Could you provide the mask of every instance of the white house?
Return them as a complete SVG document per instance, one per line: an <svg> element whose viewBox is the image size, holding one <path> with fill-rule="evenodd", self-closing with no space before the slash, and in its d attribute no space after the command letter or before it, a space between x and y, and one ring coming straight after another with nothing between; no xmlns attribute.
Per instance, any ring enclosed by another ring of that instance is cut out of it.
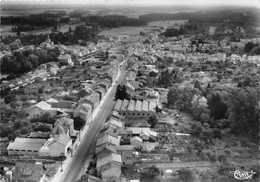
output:
<svg viewBox="0 0 260 182"><path fill-rule="evenodd" d="M45 156L56 157L61 156L63 153L65 156L69 154L71 145L72 145L72 141L68 135L62 134L58 136L57 137L48 139L45 143L41 148L39 151L39 155L41 156Z"/></svg>

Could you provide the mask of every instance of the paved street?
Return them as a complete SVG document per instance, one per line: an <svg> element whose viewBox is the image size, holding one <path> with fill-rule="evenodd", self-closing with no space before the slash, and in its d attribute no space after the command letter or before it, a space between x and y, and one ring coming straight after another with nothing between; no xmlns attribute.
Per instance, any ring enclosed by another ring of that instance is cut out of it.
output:
<svg viewBox="0 0 260 182"><path fill-rule="evenodd" d="M89 130L85 136L84 137L78 149L74 155L71 161L64 171L62 176L59 181L62 182L72 182L76 180L78 178L82 168L85 164L87 157L88 156L90 152L91 146L95 140L96 136L101 128L105 120L109 114L113 106L114 98L117 84L112 89L108 96L103 105L98 112L96 117L92 123ZM122 69L119 73L119 77L116 83L120 83L122 82L125 76L125 71L123 67Z"/></svg>

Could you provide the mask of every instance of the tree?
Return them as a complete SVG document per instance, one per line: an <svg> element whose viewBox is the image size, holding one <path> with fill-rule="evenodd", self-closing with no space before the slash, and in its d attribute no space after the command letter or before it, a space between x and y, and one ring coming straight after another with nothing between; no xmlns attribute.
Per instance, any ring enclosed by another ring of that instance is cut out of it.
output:
<svg viewBox="0 0 260 182"><path fill-rule="evenodd" d="M38 60L39 64L43 64L48 62L47 57L47 51L42 49L37 50L39 49L37 49L34 54L38 57Z"/></svg>
<svg viewBox="0 0 260 182"><path fill-rule="evenodd" d="M188 182L193 181L193 177L194 179L192 172L188 169L183 168L183 169L178 170L179 179L184 182Z"/></svg>
<svg viewBox="0 0 260 182"><path fill-rule="evenodd" d="M196 80L194 84L194 88L196 88L201 91L202 91L201 83L197 80Z"/></svg>
<svg viewBox="0 0 260 182"><path fill-rule="evenodd" d="M164 88L167 88L172 86L172 78L171 80L172 76L171 73L170 75L168 68L163 76L164 86Z"/></svg>
<svg viewBox="0 0 260 182"><path fill-rule="evenodd" d="M216 128L215 128L212 130L213 132L214 139L215 138L221 139L222 138L222 134L220 130Z"/></svg>
<svg viewBox="0 0 260 182"><path fill-rule="evenodd" d="M24 72L28 72L32 70L33 68L33 66L31 62L27 61L24 63L23 70L24 68Z"/></svg>
<svg viewBox="0 0 260 182"><path fill-rule="evenodd" d="M22 127L21 130L21 134L25 134L29 133L29 131L27 127Z"/></svg>
<svg viewBox="0 0 260 182"><path fill-rule="evenodd" d="M128 95L126 90L126 86L124 84L123 86L119 85L117 87L116 95L115 96L115 100L119 99L123 100L128 98Z"/></svg>
<svg viewBox="0 0 260 182"><path fill-rule="evenodd" d="M49 112L48 112L46 113L45 113L38 117L34 118L32 118L30 122L33 123L39 123L37 122L41 123L54 124L56 120L55 121L54 116L53 118Z"/></svg>
<svg viewBox="0 0 260 182"><path fill-rule="evenodd" d="M18 26L17 31L17 37L20 37L21 36L20 29Z"/></svg>
<svg viewBox="0 0 260 182"><path fill-rule="evenodd" d="M204 129L201 123L197 121L194 121L191 126L192 130L192 134L198 137L199 135L200 137L200 133L201 134L203 129Z"/></svg>
<svg viewBox="0 0 260 182"><path fill-rule="evenodd" d="M167 97L168 101L168 107L173 106L174 106L178 109L182 111L191 112L192 108L192 104L191 102L195 94L196 95L201 95L200 91L199 90L195 88L196 89L189 87L186 87L182 88L171 88L168 93Z"/></svg>
<svg viewBox="0 0 260 182"><path fill-rule="evenodd" d="M249 42L245 44L244 52L245 51L247 53L251 52L255 47L259 46L259 43L256 43L256 44L252 42Z"/></svg>
<svg viewBox="0 0 260 182"><path fill-rule="evenodd" d="M227 105L224 101L219 92L214 92L216 93L213 93L209 96L208 101L209 108L211 115L214 119L224 119L226 117L227 111L228 110Z"/></svg>
<svg viewBox="0 0 260 182"><path fill-rule="evenodd" d="M21 128L22 127L22 123L19 121L15 121L13 124L13 128L16 130Z"/></svg>
<svg viewBox="0 0 260 182"><path fill-rule="evenodd" d="M232 123L231 128L231 132L235 134L245 133L246 134L252 139L256 139L258 138L259 128L259 111L260 113L259 104L259 97L260 93L259 88L255 88L247 87L245 88L236 88L232 89L228 95L228 99L227 103L228 105L229 119Z"/></svg>
<svg viewBox="0 0 260 182"><path fill-rule="evenodd" d="M175 105L177 102L179 98L179 93L177 88L170 88L168 93L167 96L167 105L168 107L175 106Z"/></svg>
<svg viewBox="0 0 260 182"><path fill-rule="evenodd" d="M80 90L77 95L78 95L78 99L79 99L88 95L88 92L85 90Z"/></svg>
<svg viewBox="0 0 260 182"><path fill-rule="evenodd" d="M4 98L4 102L7 104L12 103L10 102L15 102L16 101L16 97L13 95L10 94L8 95Z"/></svg>
<svg viewBox="0 0 260 182"><path fill-rule="evenodd" d="M44 90L44 87L42 87L38 89L38 94L43 94Z"/></svg>
<svg viewBox="0 0 260 182"><path fill-rule="evenodd" d="M9 45L12 51L16 50L20 48L19 45L19 43L15 42L14 42Z"/></svg>
<svg viewBox="0 0 260 182"><path fill-rule="evenodd" d="M86 120L83 119L79 117L75 117L74 120L74 129L76 130L80 130L83 126L84 128L85 123L86 125Z"/></svg>
<svg viewBox="0 0 260 182"><path fill-rule="evenodd" d="M41 124L37 126L34 128L34 131L38 132L36 131L46 132L50 132L51 130L51 129L48 125L44 124Z"/></svg>
<svg viewBox="0 0 260 182"><path fill-rule="evenodd" d="M36 68L39 64L38 60L38 56L37 56L34 54L30 54L28 57L28 61L32 64L33 68Z"/></svg>
<svg viewBox="0 0 260 182"><path fill-rule="evenodd" d="M210 112L208 108L207 101L207 99L206 98L202 96L194 95L194 96L191 102L192 106L192 112L195 118L196 119L202 122L208 122L210 118Z"/></svg>
<svg viewBox="0 0 260 182"><path fill-rule="evenodd" d="M150 116L147 122L151 125L151 128L153 128L158 124L158 120L157 116L153 115L151 116Z"/></svg>
<svg viewBox="0 0 260 182"><path fill-rule="evenodd" d="M160 170L154 165L150 167L149 167L147 171L146 172L141 174L142 179L143 178L146 178L153 179L160 174Z"/></svg>
<svg viewBox="0 0 260 182"><path fill-rule="evenodd" d="M251 53L250 51L251 55L260 55L260 46L256 46L258 47L254 47L251 51Z"/></svg>

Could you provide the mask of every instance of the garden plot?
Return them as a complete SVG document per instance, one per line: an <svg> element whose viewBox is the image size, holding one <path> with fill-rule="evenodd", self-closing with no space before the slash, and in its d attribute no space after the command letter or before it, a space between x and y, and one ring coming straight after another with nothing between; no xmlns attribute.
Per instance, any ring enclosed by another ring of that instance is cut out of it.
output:
<svg viewBox="0 0 260 182"><path fill-rule="evenodd" d="M141 153L139 157L140 161L142 161L142 163L162 163L171 162L169 156L166 154L153 154Z"/></svg>

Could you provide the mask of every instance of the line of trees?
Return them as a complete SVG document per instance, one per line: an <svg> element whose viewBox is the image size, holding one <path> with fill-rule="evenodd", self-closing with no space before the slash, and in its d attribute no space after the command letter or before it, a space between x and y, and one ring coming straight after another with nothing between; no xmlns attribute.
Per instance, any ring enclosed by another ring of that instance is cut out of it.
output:
<svg viewBox="0 0 260 182"><path fill-rule="evenodd" d="M221 23L225 21L225 20L229 20L229 24L234 24L238 26L243 26L241 27L252 25L250 26L255 26L259 25L259 23L258 18L259 14L257 9L254 9L246 10L246 14L245 16L245 11L235 10L230 11L229 9L209 9L211 10L207 10L192 12L182 12L174 14L164 13L153 13L139 16L139 20L142 20L148 22L156 21L177 20L194 20L198 23Z"/></svg>
<svg viewBox="0 0 260 182"><path fill-rule="evenodd" d="M28 16L7 16L5 17L1 16L1 24L4 25L24 25L37 26L41 26L48 27L57 26L58 23L56 19L55 19L56 17L52 14L43 13L39 14L32 14Z"/></svg>
<svg viewBox="0 0 260 182"><path fill-rule="evenodd" d="M119 27L122 26L140 26L147 25L147 22L144 20L140 19L128 18L127 16L117 15L109 15L105 16L90 16L87 21L92 22L98 23L100 25L104 27L113 28Z"/></svg>

